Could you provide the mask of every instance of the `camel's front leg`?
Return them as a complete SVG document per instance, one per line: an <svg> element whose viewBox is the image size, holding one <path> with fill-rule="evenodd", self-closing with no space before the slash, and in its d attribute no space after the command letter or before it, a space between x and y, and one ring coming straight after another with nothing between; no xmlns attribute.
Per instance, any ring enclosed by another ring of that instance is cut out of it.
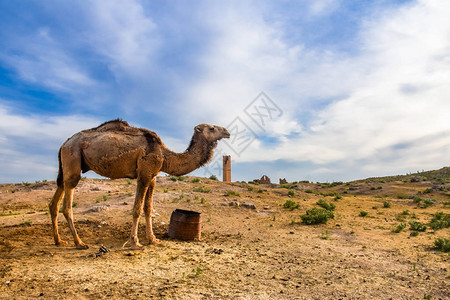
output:
<svg viewBox="0 0 450 300"><path fill-rule="evenodd" d="M156 182L156 178L154 177L151 181L145 197L144 208L145 217L146 223L146 236L149 242L149 244L157 244L161 242L155 237L155 236L153 232L152 225L153 202L153 195L154 189Z"/></svg>
<svg viewBox="0 0 450 300"><path fill-rule="evenodd" d="M130 237L131 247L134 249L138 249L144 247L139 243L138 236L138 229L139 219L142 213L143 207L144 198L147 192L149 183L145 180L138 179L137 185L136 196L134 205L133 210L133 223Z"/></svg>

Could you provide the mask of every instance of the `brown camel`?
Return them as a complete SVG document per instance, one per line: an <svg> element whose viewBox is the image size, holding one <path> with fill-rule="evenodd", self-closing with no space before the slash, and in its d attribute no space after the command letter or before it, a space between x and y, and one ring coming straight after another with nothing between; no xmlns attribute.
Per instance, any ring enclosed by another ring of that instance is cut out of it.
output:
<svg viewBox="0 0 450 300"><path fill-rule="evenodd" d="M186 174L204 165L211 159L218 140L231 137L224 127L202 124L196 126L189 146L184 153L175 153L167 148L155 132L146 129L133 127L124 121L118 119L106 122L95 128L84 130L75 134L62 145L58 153L59 163L59 170L57 180L57 189L49 205L52 223L55 245L67 244L62 241L58 232L57 218L60 202L64 196L63 212L72 233L76 247L80 249L88 249L87 245L81 241L74 226L72 209L72 205L74 189L81 178L80 173L92 170L98 174L112 179L125 178L137 179L137 185L135 201L133 209L133 223L130 238L132 248L141 248L137 234L139 219L144 209L146 224L146 235L150 244L159 242L153 234L151 218L152 210L152 199L156 181L156 175L162 172L177 176Z"/></svg>

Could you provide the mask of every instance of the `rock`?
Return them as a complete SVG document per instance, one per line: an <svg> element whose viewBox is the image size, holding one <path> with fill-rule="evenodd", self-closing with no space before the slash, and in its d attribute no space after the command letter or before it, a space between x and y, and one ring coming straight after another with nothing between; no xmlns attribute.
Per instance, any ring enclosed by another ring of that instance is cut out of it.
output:
<svg viewBox="0 0 450 300"><path fill-rule="evenodd" d="M85 218L81 218L81 220L80 218L78 222L82 223L86 223L88 220Z"/></svg>
<svg viewBox="0 0 450 300"><path fill-rule="evenodd" d="M239 207L240 206L239 202L235 201L232 201L227 205L232 206Z"/></svg>
<svg viewBox="0 0 450 300"><path fill-rule="evenodd" d="M101 205L99 206L94 206L89 210L92 212L98 212L102 211L107 210L110 208L106 205Z"/></svg>
<svg viewBox="0 0 450 300"><path fill-rule="evenodd" d="M10 281L5 281L4 284L8 286L10 285Z"/></svg>
<svg viewBox="0 0 450 300"><path fill-rule="evenodd" d="M270 209L270 206L264 206L264 210L266 210Z"/></svg>
<svg viewBox="0 0 450 300"><path fill-rule="evenodd" d="M242 204L243 207L251 209L256 209L256 207L253 203L249 202L246 202Z"/></svg>

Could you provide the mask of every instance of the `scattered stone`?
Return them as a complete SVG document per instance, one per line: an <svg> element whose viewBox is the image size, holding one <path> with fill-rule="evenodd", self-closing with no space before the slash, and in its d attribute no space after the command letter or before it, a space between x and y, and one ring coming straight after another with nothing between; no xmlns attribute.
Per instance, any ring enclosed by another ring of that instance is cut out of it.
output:
<svg viewBox="0 0 450 300"><path fill-rule="evenodd" d="M215 254L219 254L219 255L223 253L224 251L222 249L218 249L214 248L212 252Z"/></svg>
<svg viewBox="0 0 450 300"><path fill-rule="evenodd" d="M165 225L166 223L165 222L161 222L161 225Z"/></svg>
<svg viewBox="0 0 450 300"><path fill-rule="evenodd" d="M107 210L110 208L106 205L102 205L98 206L94 206L89 210L92 212L98 212Z"/></svg>
<svg viewBox="0 0 450 300"><path fill-rule="evenodd" d="M242 206L246 208L252 209L256 209L256 208L255 204L254 204L250 202L244 202L246 203L242 203Z"/></svg>
<svg viewBox="0 0 450 300"><path fill-rule="evenodd" d="M123 202L122 205L128 205L128 203L127 202Z"/></svg>
<svg viewBox="0 0 450 300"><path fill-rule="evenodd" d="M78 220L78 222L82 223L86 223L89 221L85 218L82 218Z"/></svg>
<svg viewBox="0 0 450 300"><path fill-rule="evenodd" d="M5 285L9 286L10 285L10 281L8 281L4 282Z"/></svg>
<svg viewBox="0 0 450 300"><path fill-rule="evenodd" d="M103 221L99 224L103 225L107 225L107 222Z"/></svg>
<svg viewBox="0 0 450 300"><path fill-rule="evenodd" d="M152 217L160 216L160 214L155 212L155 213L152 214Z"/></svg>
<svg viewBox="0 0 450 300"><path fill-rule="evenodd" d="M264 210L266 210L270 209L270 206L264 206Z"/></svg>
<svg viewBox="0 0 450 300"><path fill-rule="evenodd" d="M231 201L228 205L228 206L232 206L239 207L240 205L238 201Z"/></svg>

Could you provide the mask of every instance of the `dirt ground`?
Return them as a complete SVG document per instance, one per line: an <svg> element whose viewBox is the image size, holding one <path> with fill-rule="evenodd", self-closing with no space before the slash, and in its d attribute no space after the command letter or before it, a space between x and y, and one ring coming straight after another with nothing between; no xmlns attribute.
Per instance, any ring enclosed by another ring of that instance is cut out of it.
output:
<svg viewBox="0 0 450 300"><path fill-rule="evenodd" d="M0 299L48 298L53 299L138 299L143 298L218 299L450 299L449 254L433 249L433 243L438 238L449 238L450 228L435 231L429 228L417 236L410 236L409 225L400 234L391 231L396 225L414 220L427 224L438 210L449 214L450 193L444 188L425 191L433 187L430 181L412 182L395 181L389 182L369 180L331 186L322 186L310 183L298 183L284 187L238 183L225 183L204 178L185 177L182 181L159 176L154 199L155 215L153 219L156 236L163 241L158 245L147 245L142 251L121 247L130 234L135 181L83 179L75 190L74 217L80 238L91 247L86 250L76 250L62 213L59 217L61 236L70 243L65 247L56 247L53 242L47 205L56 187L54 182L7 184L0 185ZM194 210L202 213L202 240L187 242L174 240L167 237L170 214L176 208ZM335 204L334 218L321 225L304 225L299 216L316 205L320 198ZM436 200L430 207L422 208L409 197L419 195ZM282 207L287 199L299 203L299 207L292 210ZM143 217L139 229L141 242L146 243ZM111 252L94 257L102 244ZM382 207L385 201L390 201L391 207ZM365 217L360 216L362 210L368 213Z"/></svg>

